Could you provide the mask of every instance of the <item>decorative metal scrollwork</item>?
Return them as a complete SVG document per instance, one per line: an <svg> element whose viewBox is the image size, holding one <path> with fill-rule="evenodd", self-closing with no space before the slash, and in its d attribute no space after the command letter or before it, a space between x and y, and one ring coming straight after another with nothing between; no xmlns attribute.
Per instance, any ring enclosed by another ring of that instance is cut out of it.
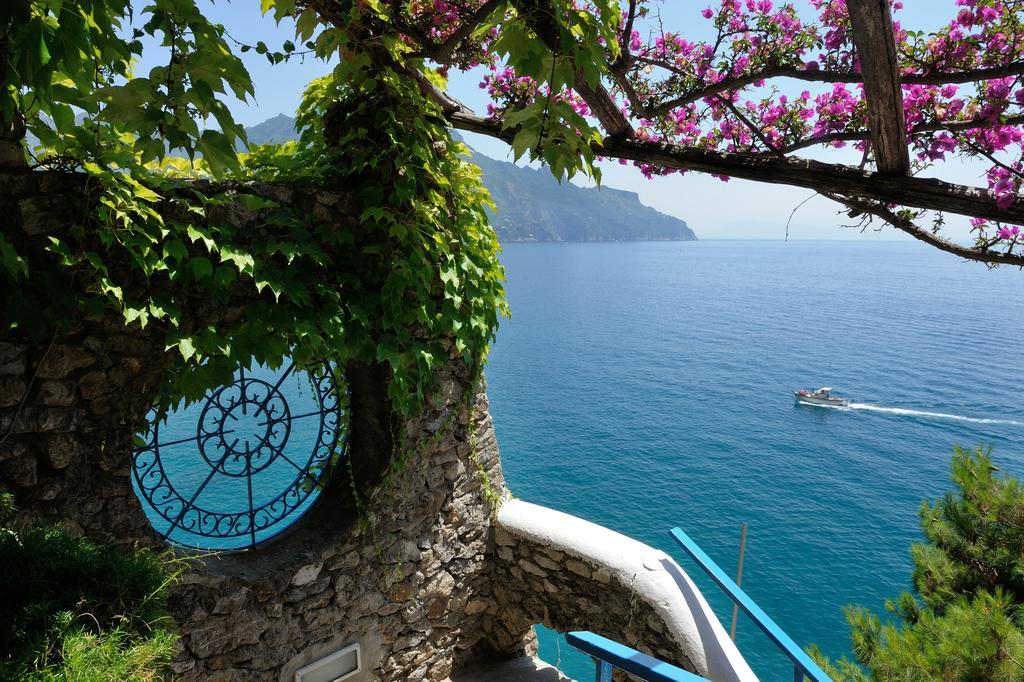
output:
<svg viewBox="0 0 1024 682"><path fill-rule="evenodd" d="M293 523L314 502L339 460L347 454L347 389L330 363L323 362L303 368L290 363L275 371L260 367L249 373L239 368L233 382L208 394L203 402L175 410L159 423L153 423L144 445L135 450L133 464L134 487L155 530L172 543L193 548L223 550L248 548L269 539Z"/></svg>

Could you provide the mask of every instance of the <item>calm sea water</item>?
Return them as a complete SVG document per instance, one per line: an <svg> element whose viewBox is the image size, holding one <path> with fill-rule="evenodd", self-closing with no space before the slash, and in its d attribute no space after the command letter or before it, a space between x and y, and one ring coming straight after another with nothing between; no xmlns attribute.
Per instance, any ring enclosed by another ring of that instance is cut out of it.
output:
<svg viewBox="0 0 1024 682"><path fill-rule="evenodd" d="M678 524L730 573L735 570L740 523L749 525L743 585L758 602L800 645L815 643L833 657L850 651L842 606L860 603L881 612L884 600L909 586L909 544L921 537L916 516L922 499L940 496L949 489L948 466L953 445L992 444L997 464L1024 477L1024 407L1021 403L1019 346L1024 334L1024 273L1007 267L992 271L916 244L873 242L693 242L689 243L510 244L504 252L513 317L500 330L487 371L491 404L507 478L515 496L587 518L671 552L695 579L727 625L731 607L715 586L672 545L666 531ZM764 680L792 678L784 657L741 615L738 646ZM856 402L849 411L794 406L791 389L826 384ZM592 664L544 631L541 655L578 679L590 679Z"/></svg>

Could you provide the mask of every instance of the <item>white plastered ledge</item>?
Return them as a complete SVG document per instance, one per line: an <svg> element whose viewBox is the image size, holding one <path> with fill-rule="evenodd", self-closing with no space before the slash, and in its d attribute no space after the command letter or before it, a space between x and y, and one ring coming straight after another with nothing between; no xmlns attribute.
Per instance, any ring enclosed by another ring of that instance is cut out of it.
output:
<svg viewBox="0 0 1024 682"><path fill-rule="evenodd" d="M757 678L730 638L701 593L683 569L665 553L612 530L562 512L527 502L513 499L505 502L497 512L497 528L514 536L571 555L598 567L604 567L623 584L628 586L660 617L668 631L696 667L697 673L715 682L756 682Z"/></svg>

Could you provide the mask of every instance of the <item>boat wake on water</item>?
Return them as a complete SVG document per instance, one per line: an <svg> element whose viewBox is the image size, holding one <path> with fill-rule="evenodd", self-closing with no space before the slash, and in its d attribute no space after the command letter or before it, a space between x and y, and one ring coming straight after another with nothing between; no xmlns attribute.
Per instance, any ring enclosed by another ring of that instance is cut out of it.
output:
<svg viewBox="0 0 1024 682"><path fill-rule="evenodd" d="M823 387L818 389L799 389L793 391L797 404L815 407L821 407L843 411L859 410L893 415L937 419L953 420L978 424L992 424L1024 426L1024 421L998 418L980 418L954 414L906 408L880 406L875 404L853 402L844 397L833 395L831 387Z"/></svg>
<svg viewBox="0 0 1024 682"><path fill-rule="evenodd" d="M954 420L979 424L996 424L1024 426L1024 422L1009 419L987 418L980 418L937 412L874 405L872 404L851 402L847 406L838 409L860 410L897 415L929 418Z"/></svg>

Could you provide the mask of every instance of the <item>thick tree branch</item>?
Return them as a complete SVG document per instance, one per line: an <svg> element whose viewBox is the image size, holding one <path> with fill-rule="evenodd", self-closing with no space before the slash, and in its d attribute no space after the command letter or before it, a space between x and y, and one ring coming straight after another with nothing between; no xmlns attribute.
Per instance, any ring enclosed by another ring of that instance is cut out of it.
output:
<svg viewBox="0 0 1024 682"><path fill-rule="evenodd" d="M993 196L984 188L964 186L933 179L904 176L893 177L840 164L825 163L812 160L722 152L682 147L677 145L637 140L609 140L599 152L604 155L673 168L705 172L770 183L797 186L820 191L878 200L883 202L1020 224L1024 221L1024 201L1004 209L998 207Z"/></svg>
<svg viewBox="0 0 1024 682"><path fill-rule="evenodd" d="M905 176L893 177L840 164L831 164L811 160L722 152L682 147L669 144L636 140L609 140L600 151L603 155L673 168L700 171L777 184L783 184L914 207L955 213L1020 224L1024 221L1024 204L1018 203L1004 209L998 208L994 198L986 189L952 184L937 180Z"/></svg>
<svg viewBox="0 0 1024 682"><path fill-rule="evenodd" d="M790 78L807 82L856 84L864 82L860 73L813 70L791 66L772 66L748 73L724 79L661 102L649 102L634 113L648 119L663 115L681 106L696 102L712 95L747 87L758 81L776 78ZM1014 62L1006 65L953 72L933 72L917 74L902 74L899 79L901 84L940 85L975 82L1024 74L1024 62ZM649 59L641 56L632 56L631 61L665 68L679 75L689 77L693 75L660 60Z"/></svg>
<svg viewBox="0 0 1024 682"><path fill-rule="evenodd" d="M575 91L586 101L592 112L597 118L608 135L614 137L631 137L634 133L632 126L611 97L603 85L589 86L579 72L574 87Z"/></svg>
<svg viewBox="0 0 1024 682"><path fill-rule="evenodd" d="M795 186L833 194L963 215L1016 224L1024 224L1024 202L1018 202L1005 209L999 208L990 192L984 188L959 185L935 179L906 176L894 177L841 164L834 164L805 159L725 152L685 147L673 144L632 139L606 138L602 144L595 144L594 151L602 156L630 160L662 167L723 175L762 182ZM508 140L514 131L504 129L499 120L480 117L463 108L450 114L449 119L454 127Z"/></svg>

